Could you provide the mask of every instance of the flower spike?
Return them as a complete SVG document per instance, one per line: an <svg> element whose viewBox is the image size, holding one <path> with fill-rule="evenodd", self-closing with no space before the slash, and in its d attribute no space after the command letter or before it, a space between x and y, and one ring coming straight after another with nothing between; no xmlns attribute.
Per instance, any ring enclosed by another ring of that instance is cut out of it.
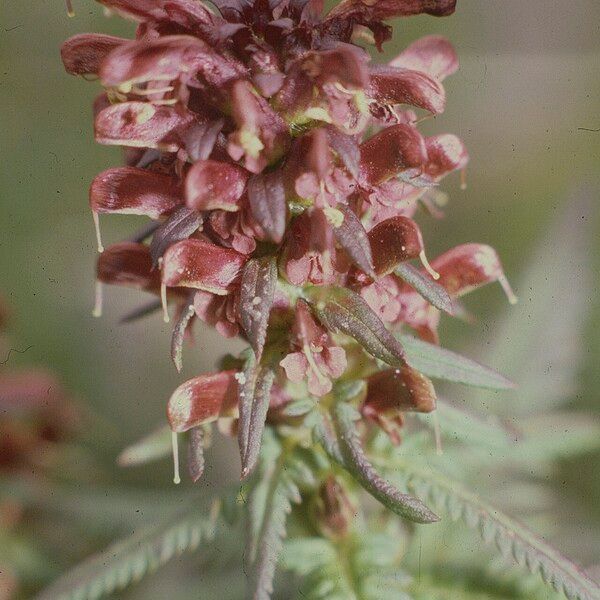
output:
<svg viewBox="0 0 600 600"><path fill-rule="evenodd" d="M457 53L443 37L429 36L414 42L387 65L377 65L357 40L381 46L392 35L387 19L418 14L450 15L456 0L342 0L325 15L322 0L215 0L210 10L196 0L100 0L105 7L138 23L134 40L85 33L65 41L61 52L67 73L97 78L104 89L94 104L94 132L97 143L125 147L125 165L108 168L92 181L89 196L98 245L95 315L101 314L103 285L122 285L153 294L166 322L173 316L171 359L180 372L184 341L200 320L227 338L240 337L248 346L240 355L225 357L216 372L199 374L180 384L167 401L175 484L180 482L178 434L186 433L191 478L197 481L204 468L204 446L212 426L238 440L242 473L250 490L268 472L273 514L266 513L259 529L270 537L274 518L278 531L293 496L315 517L315 529L341 543L355 531L347 477L332 478L323 453L313 454L308 424L326 417L318 437L330 458L386 507L411 520L427 524L439 518L416 498L401 492L377 473L369 461L371 425L381 428L395 445L401 442L407 413L435 411L436 393L427 375L438 376L441 366L416 352L424 343L398 334L408 328L431 344L437 344L440 314L457 316L456 298L487 283L499 281L511 301L515 299L494 249L480 244L458 246L429 263L416 210L421 205L440 216L442 179L457 170L463 178L469 157L462 140L449 132L425 137L420 130L421 110L435 116L445 111L447 99L443 81L458 69ZM100 214L140 214L153 222L128 241L102 248ZM259 574L260 597L268 597L272 576L271 538L251 549ZM311 475L297 490L299 471Z"/></svg>

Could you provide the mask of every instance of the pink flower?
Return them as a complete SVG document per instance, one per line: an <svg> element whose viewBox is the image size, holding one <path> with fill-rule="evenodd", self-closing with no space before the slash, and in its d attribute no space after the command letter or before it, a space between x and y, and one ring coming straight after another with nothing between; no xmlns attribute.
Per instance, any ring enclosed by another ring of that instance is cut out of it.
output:
<svg viewBox="0 0 600 600"><path fill-rule="evenodd" d="M341 376L346 367L346 356L343 348L333 345L330 337L325 329L316 322L306 302L300 299L296 305L296 313L293 331L293 346L298 348L296 352L289 353L279 364L284 368L287 378L294 383L299 383L306 379L309 393L321 398L332 390L332 380Z"/></svg>

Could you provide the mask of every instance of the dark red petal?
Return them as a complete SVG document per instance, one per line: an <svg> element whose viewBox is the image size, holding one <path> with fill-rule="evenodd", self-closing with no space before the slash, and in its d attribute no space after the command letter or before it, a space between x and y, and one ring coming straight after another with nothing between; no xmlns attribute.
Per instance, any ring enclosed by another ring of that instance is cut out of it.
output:
<svg viewBox="0 0 600 600"><path fill-rule="evenodd" d="M469 157L463 142L456 136L452 134L443 134L435 136L429 137L425 139L425 143L427 150L428 159L424 170L426 174L435 179L439 179L451 172L455 170L464 168L468 164Z"/></svg>
<svg viewBox="0 0 600 600"><path fill-rule="evenodd" d="M160 287L160 275L158 271L153 269L149 249L146 245L132 242L122 242L109 247L98 257L97 266L97 279L103 283L127 286L157 292Z"/></svg>
<svg viewBox="0 0 600 600"><path fill-rule="evenodd" d="M188 172L185 182L185 193L187 206L200 211L219 209L236 212L239 208L238 202L244 193L249 173L236 165L213 160L202 160L195 163Z"/></svg>
<svg viewBox="0 0 600 600"><path fill-rule="evenodd" d="M104 108L95 118L95 136L98 143L109 145L121 145L133 147L146 147L157 148L170 152L177 152L183 145L182 140L187 129L197 122L194 114L183 109L166 106L157 106L144 102L125 102Z"/></svg>
<svg viewBox="0 0 600 600"><path fill-rule="evenodd" d="M183 202L182 191L177 178L133 167L121 167L106 170L95 177L90 187L89 196L90 208L97 213L115 213L145 215L155 219L170 213Z"/></svg>
<svg viewBox="0 0 600 600"><path fill-rule="evenodd" d="M379 21L395 17L415 15L423 13L435 16L448 16L455 11L456 0L375 0L367 3L363 0L343 0L327 15L327 19L345 17L351 17L360 18L362 22Z"/></svg>
<svg viewBox="0 0 600 600"><path fill-rule="evenodd" d="M370 57L363 49L350 44L338 43L334 49L308 52L302 59L302 68L312 79L322 85L329 82L342 84L346 88L363 90L368 84L368 74L367 63Z"/></svg>
<svg viewBox="0 0 600 600"><path fill-rule="evenodd" d="M360 148L361 156L361 173L368 183L375 185L392 177L402 170L409 168L418 168L423 166L427 158L427 153L424 139L415 127L405 124L399 124L386 128L362 144Z"/></svg>
<svg viewBox="0 0 600 600"><path fill-rule="evenodd" d="M205 374L187 381L178 387L172 395L168 402L167 415L172 430L176 432L186 431L203 423L214 421L220 417L235 416L237 412L238 398L238 385L235 377L236 370L225 371Z"/></svg>
<svg viewBox="0 0 600 600"><path fill-rule="evenodd" d="M435 35L429 35L417 40L410 45L399 55L393 60L389 64L394 67L400 67L420 71L440 81L456 72L459 66L457 54L451 44L444 37Z"/></svg>
<svg viewBox="0 0 600 600"><path fill-rule="evenodd" d="M195 0L98 0L106 7L126 17L141 21L164 21L171 19L181 25L202 24L211 23L213 19L208 10Z"/></svg>
<svg viewBox="0 0 600 600"><path fill-rule="evenodd" d="M185 239L169 247L163 256L162 269L162 283L168 287L190 287L204 290L220 295L225 295L230 291L232 284L238 277L247 258L234 250L217 246L199 239Z"/></svg>
<svg viewBox="0 0 600 600"><path fill-rule="evenodd" d="M419 227L412 219L402 216L397 216L385 220L375 226L367 233L371 247L375 272L379 276L385 275L393 271L399 263L419 257L423 250L423 241Z"/></svg>
<svg viewBox="0 0 600 600"><path fill-rule="evenodd" d="M61 57L66 71L71 74L76 75L98 74L101 63L110 52L119 46L128 42L128 40L114 36L99 34L78 34L66 40L61 47Z"/></svg>
<svg viewBox="0 0 600 600"><path fill-rule="evenodd" d="M222 86L230 79L241 76L244 71L236 68L233 63L218 54L204 42L196 37L183 35L174 35L153 39L133 40L115 49L101 65L100 76L105 86L116 86L151 81L171 81L182 75L193 75L199 71L211 85Z"/></svg>
<svg viewBox="0 0 600 600"><path fill-rule="evenodd" d="M401 68L379 66L371 69L369 96L383 104L407 104L425 109L436 115L444 111L446 101L444 88L437 80L420 71Z"/></svg>

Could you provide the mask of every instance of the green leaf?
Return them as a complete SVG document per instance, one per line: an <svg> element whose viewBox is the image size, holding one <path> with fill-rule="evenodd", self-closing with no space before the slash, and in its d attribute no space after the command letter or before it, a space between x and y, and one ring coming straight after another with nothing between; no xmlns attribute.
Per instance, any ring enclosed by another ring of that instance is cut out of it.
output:
<svg viewBox="0 0 600 600"><path fill-rule="evenodd" d="M452 300L446 289L436 282L429 276L424 274L414 266L409 263L405 262L399 264L394 271L396 275L415 289L418 293L435 307L451 315L454 315L454 305Z"/></svg>
<svg viewBox="0 0 600 600"><path fill-rule="evenodd" d="M172 435L170 427L167 424L158 428L138 441L124 449L119 455L116 462L121 466L125 467L141 465L165 457L171 453L171 439Z"/></svg>
<svg viewBox="0 0 600 600"><path fill-rule="evenodd" d="M308 290L307 293L315 303L311 305L319 318L328 329L348 335L354 338L368 353L392 366L402 366L405 362L405 356L401 345L387 329L383 323L361 296L346 288L331 286L320 286Z"/></svg>
<svg viewBox="0 0 600 600"><path fill-rule="evenodd" d="M343 465L362 487L380 502L393 512L405 518L418 523L430 523L438 521L438 517L417 498L408 494L404 494L379 475L368 460L362 448L354 423L355 410L347 404L339 402L334 409L334 419L341 454L344 460Z"/></svg>
<svg viewBox="0 0 600 600"><path fill-rule="evenodd" d="M218 504L214 504L211 516L201 513L195 508L160 525L148 528L112 545L102 552L92 557L62 576L37 596L37 600L79 600L96 599L122 589L134 581L138 581L148 573L155 570L179 554L196 549L201 542L211 540L215 537L217 520L219 515Z"/></svg>
<svg viewBox="0 0 600 600"><path fill-rule="evenodd" d="M400 335L399 338L404 348L408 364L426 375L430 377L472 386L498 390L515 388L514 384L499 373L472 360L451 351L407 335Z"/></svg>
<svg viewBox="0 0 600 600"><path fill-rule="evenodd" d="M439 509L447 509L453 519L462 518L469 527L478 529L485 542L494 542L504 557L511 555L518 564L526 567L532 572L539 572L543 580L557 591L562 592L570 600L598 600L600 596L600 587L586 577L582 570L522 524L509 517L458 484L437 471L422 464L417 463L414 458L398 458L390 468L388 475L417 493L428 498Z"/></svg>

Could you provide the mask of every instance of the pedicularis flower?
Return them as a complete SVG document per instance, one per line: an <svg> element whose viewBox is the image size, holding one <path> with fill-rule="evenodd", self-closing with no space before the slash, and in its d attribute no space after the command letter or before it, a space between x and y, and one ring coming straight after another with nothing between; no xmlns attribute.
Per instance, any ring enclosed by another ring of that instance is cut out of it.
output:
<svg viewBox="0 0 600 600"><path fill-rule="evenodd" d="M392 35L386 19L423 13L441 17L453 13L456 0L344 0L324 16L320 0L214 0L218 13L194 0L101 0L108 9L138 22L134 41L101 34L80 34L63 43L62 58L69 74L98 77L105 90L94 103L96 141L125 147L126 164L100 173L91 184L89 199L97 230L99 248L97 313L101 307L101 284L129 285L160 296L167 321L169 305L176 316L171 353L179 370L183 340L197 318L215 326L225 337L241 335L252 345L245 362L231 359L224 370L199 376L182 384L169 400L168 415L173 432L186 431L218 419L238 429L244 475L252 470L258 455L251 439L267 420L282 422L288 402L308 396L329 400L333 386L355 380L364 381L361 412L367 422L378 424L398 443L403 411L434 411L436 394L430 381L408 364L402 347L391 331L408 327L426 340L436 342L440 313L422 289L455 298L488 282L499 281L513 298L495 251L486 245L468 244L452 249L428 264L422 233L413 218L420 205L435 212L436 187L446 175L465 168L469 156L460 138L448 133L427 137L419 133L417 110L434 116L444 111L446 99L442 81L458 69L457 55L445 39L432 35L416 41L386 65L374 64L362 44L380 46ZM144 214L155 223L131 240L102 248L98 215L107 213ZM409 264L412 259L420 259L422 269Z"/></svg>

